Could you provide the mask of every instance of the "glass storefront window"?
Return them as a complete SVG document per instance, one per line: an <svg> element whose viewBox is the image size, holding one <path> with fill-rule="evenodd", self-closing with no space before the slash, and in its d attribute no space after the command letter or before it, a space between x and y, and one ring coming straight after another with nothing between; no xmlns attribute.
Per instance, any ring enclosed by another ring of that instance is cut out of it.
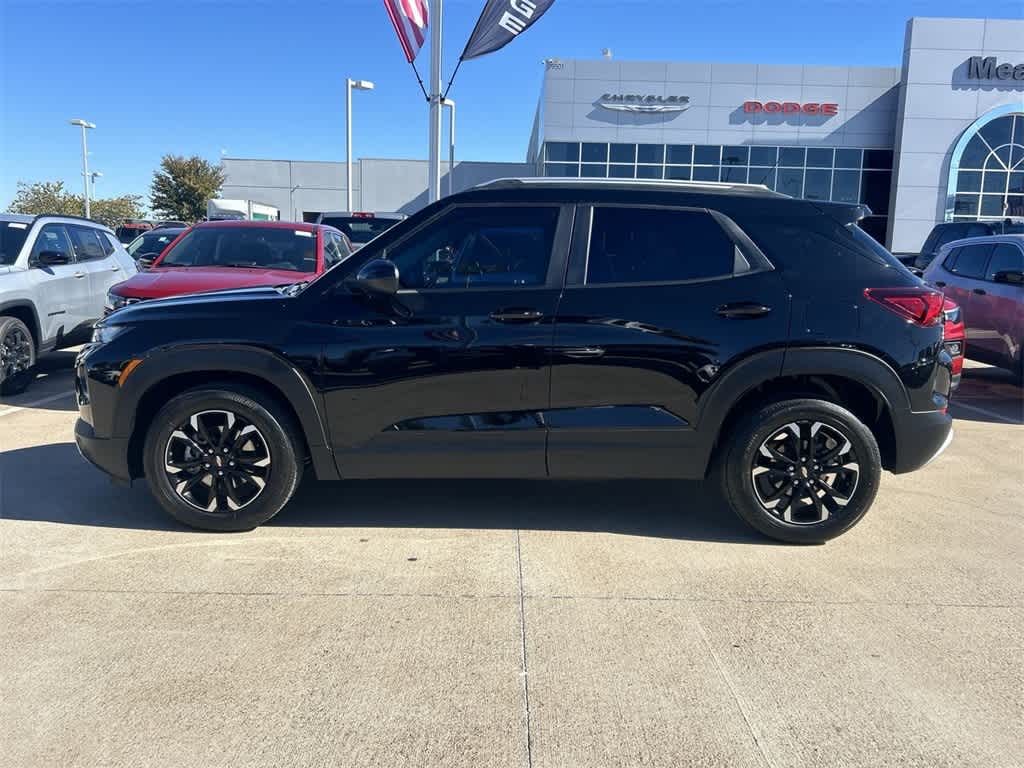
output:
<svg viewBox="0 0 1024 768"><path fill-rule="evenodd" d="M579 160L580 147L578 143L556 142L548 142L546 145L546 160L550 162L565 162L569 161L574 162Z"/></svg>
<svg viewBox="0 0 1024 768"><path fill-rule="evenodd" d="M669 145L667 149L667 160L668 164L687 165L692 164L693 150L693 145Z"/></svg>
<svg viewBox="0 0 1024 768"><path fill-rule="evenodd" d="M829 200L831 191L832 171L823 169L808 169L806 172L804 186L804 197L809 199L822 200Z"/></svg>
<svg viewBox="0 0 1024 768"><path fill-rule="evenodd" d="M855 203L859 202L860 172L855 170L836 170L833 175L833 186L831 199L838 202Z"/></svg>
<svg viewBox="0 0 1024 768"><path fill-rule="evenodd" d="M720 162L722 146L718 145L698 145L694 147L694 164L705 165L718 165Z"/></svg>
<svg viewBox="0 0 1024 768"><path fill-rule="evenodd" d="M958 191L971 192L979 192L981 189L982 177L982 173L977 171L960 171L958 178Z"/></svg>
<svg viewBox="0 0 1024 768"><path fill-rule="evenodd" d="M634 178L634 165L614 164L609 165L609 177L616 178Z"/></svg>
<svg viewBox="0 0 1024 768"><path fill-rule="evenodd" d="M778 148L773 146L769 147L764 147L756 146L750 148L750 164L756 166L775 166L778 159Z"/></svg>
<svg viewBox="0 0 1024 768"><path fill-rule="evenodd" d="M749 160L750 148L743 146L725 146L722 150L722 165L747 165Z"/></svg>
<svg viewBox="0 0 1024 768"><path fill-rule="evenodd" d="M719 181L719 168L716 166L694 166L692 179L695 181Z"/></svg>
<svg viewBox="0 0 1024 768"><path fill-rule="evenodd" d="M803 197L803 169L782 168L777 171L777 182L776 191L795 197Z"/></svg>
<svg viewBox="0 0 1024 768"><path fill-rule="evenodd" d="M607 166L604 164L593 164L583 163L581 166L580 176L586 178L603 178L607 176Z"/></svg>
<svg viewBox="0 0 1024 768"><path fill-rule="evenodd" d="M835 167L847 169L861 169L861 162L862 150L858 149L836 149L835 156Z"/></svg>
<svg viewBox="0 0 1024 768"><path fill-rule="evenodd" d="M665 178L673 180L691 180L691 168L688 166L667 166L665 170Z"/></svg>
<svg viewBox="0 0 1024 768"><path fill-rule="evenodd" d="M956 194L954 204L954 215L969 217L976 217L978 214L979 202L979 195L973 194Z"/></svg>
<svg viewBox="0 0 1024 768"><path fill-rule="evenodd" d="M747 166L727 166L723 165L721 169L721 175L720 179L722 182L741 183L747 183Z"/></svg>
<svg viewBox="0 0 1024 768"><path fill-rule="evenodd" d="M608 162L608 145L605 143L582 143L582 161L585 163L589 162L604 163Z"/></svg>
<svg viewBox="0 0 1024 768"><path fill-rule="evenodd" d="M758 184L762 184L766 186L770 189L775 189L776 177L776 169L772 167L767 168L763 167L751 167L749 173L749 183Z"/></svg>
<svg viewBox="0 0 1024 768"><path fill-rule="evenodd" d="M1005 191L1005 187L1007 179L1007 174L995 172L987 171L984 174L982 191L986 193L996 193L1001 194Z"/></svg>
<svg viewBox="0 0 1024 768"><path fill-rule="evenodd" d="M1024 189L1024 113L1012 113L997 117L985 124L970 138L958 160L958 169L955 180L954 217L997 218L1024 214L1020 196Z"/></svg>
<svg viewBox="0 0 1024 768"><path fill-rule="evenodd" d="M610 145L610 158L612 163L634 163L636 160L636 144L623 144L617 143Z"/></svg>
<svg viewBox="0 0 1024 768"><path fill-rule="evenodd" d="M647 164L656 164L661 165L664 161L664 145L658 144L639 144L637 148L637 162Z"/></svg>
<svg viewBox="0 0 1024 768"><path fill-rule="evenodd" d="M805 149L801 147L781 147L779 154L779 165L789 167L803 167L805 164Z"/></svg>
<svg viewBox="0 0 1024 768"><path fill-rule="evenodd" d="M637 169L636 177L642 179L662 179L662 165L637 165Z"/></svg>
<svg viewBox="0 0 1024 768"><path fill-rule="evenodd" d="M549 162L545 164L545 176L558 177L573 177L577 176L579 166L575 163L553 163Z"/></svg>
<svg viewBox="0 0 1024 768"><path fill-rule="evenodd" d="M981 197L981 206L980 215L999 217L1004 215L1004 211L1005 199L1004 195L983 194Z"/></svg>
<svg viewBox="0 0 1024 768"><path fill-rule="evenodd" d="M832 168L834 151L832 148L807 148L807 159L806 164L808 168Z"/></svg>
<svg viewBox="0 0 1024 768"><path fill-rule="evenodd" d="M864 149L863 167L869 169L891 169L893 165L893 154L892 150Z"/></svg>
<svg viewBox="0 0 1024 768"><path fill-rule="evenodd" d="M869 170L863 172L862 180L861 201L869 206L873 213L884 215L888 210L892 171L879 171Z"/></svg>

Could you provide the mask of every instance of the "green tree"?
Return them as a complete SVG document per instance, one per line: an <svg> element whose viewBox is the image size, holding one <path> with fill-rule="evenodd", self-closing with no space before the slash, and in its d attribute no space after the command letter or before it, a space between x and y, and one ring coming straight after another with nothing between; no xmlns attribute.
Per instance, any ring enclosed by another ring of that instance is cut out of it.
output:
<svg viewBox="0 0 1024 768"><path fill-rule="evenodd" d="M91 218L111 228L115 228L127 219L136 219L143 218L142 197L138 195L125 195L117 197L91 200Z"/></svg>
<svg viewBox="0 0 1024 768"><path fill-rule="evenodd" d="M83 216L84 204L83 197L66 190L62 181L35 182L31 183L19 181L15 197L9 208L10 212L33 215L48 214L71 215Z"/></svg>
<svg viewBox="0 0 1024 768"><path fill-rule="evenodd" d="M188 157L167 155L162 158L160 169L154 173L151 191L151 202L153 210L164 217L189 221L195 221L204 218L208 201L216 196L224 182L224 174L220 167L212 164L198 156Z"/></svg>

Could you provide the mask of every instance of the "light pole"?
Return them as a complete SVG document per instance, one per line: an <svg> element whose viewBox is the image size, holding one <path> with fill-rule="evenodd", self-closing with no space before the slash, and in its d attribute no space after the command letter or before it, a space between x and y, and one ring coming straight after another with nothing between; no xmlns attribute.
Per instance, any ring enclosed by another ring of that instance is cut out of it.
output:
<svg viewBox="0 0 1024 768"><path fill-rule="evenodd" d="M445 98L441 105L449 108L449 168L448 191L449 196L453 194L453 186L455 147L456 104L453 100Z"/></svg>
<svg viewBox="0 0 1024 768"><path fill-rule="evenodd" d="M90 176L88 168L88 154L86 133L87 129L95 129L96 125L79 118L68 121L73 125L81 127L82 147L83 177L84 187L85 217L90 218L91 211L90 206Z"/></svg>
<svg viewBox="0 0 1024 768"><path fill-rule="evenodd" d="M90 178L90 189L94 192L95 185L97 178L103 177L103 173L98 171L93 171L89 174Z"/></svg>
<svg viewBox="0 0 1024 768"><path fill-rule="evenodd" d="M346 82L346 177L347 211L353 211L352 184L352 125L351 116L352 112L351 101L352 90L371 90L375 87L372 82L364 80L353 80L347 77Z"/></svg>

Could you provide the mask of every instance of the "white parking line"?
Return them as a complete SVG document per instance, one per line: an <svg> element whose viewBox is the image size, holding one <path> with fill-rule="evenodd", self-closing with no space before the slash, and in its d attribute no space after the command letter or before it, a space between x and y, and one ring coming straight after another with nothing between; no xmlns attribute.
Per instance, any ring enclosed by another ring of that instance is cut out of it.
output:
<svg viewBox="0 0 1024 768"><path fill-rule="evenodd" d="M960 401L955 401L951 404L954 409L961 408L978 413L987 417L999 420L1005 423L1019 425L1022 421L1002 415L996 412L979 406L973 405Z"/></svg>
<svg viewBox="0 0 1024 768"><path fill-rule="evenodd" d="M74 392L61 392L43 398L20 405L7 408L0 411L0 417L6 416L22 410L36 407L65 398L73 396Z"/></svg>

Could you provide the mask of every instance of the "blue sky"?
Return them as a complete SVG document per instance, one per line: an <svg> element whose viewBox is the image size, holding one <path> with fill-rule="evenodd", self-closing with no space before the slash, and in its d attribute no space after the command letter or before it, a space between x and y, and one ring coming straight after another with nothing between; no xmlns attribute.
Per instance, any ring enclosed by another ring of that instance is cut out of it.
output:
<svg viewBox="0 0 1024 768"><path fill-rule="evenodd" d="M79 135L67 119L80 116L99 125L90 135L90 167L105 173L95 189L98 197L137 192L147 197L152 173L164 153L199 154L215 162L220 156L328 160L344 160L344 77L374 80L376 92L354 94L354 156L359 157L426 157L427 107L379 0L283 2L102 0L0 0L0 210L11 202L17 181L62 180L76 191L81 188ZM458 154L461 159L522 160L525 154L546 56L596 58L606 46L620 59L898 66L907 17L984 15L983 9L946 0L730 0L688 3L681 0L557 0L545 17L502 51L464 64L450 95L459 103ZM485 0L445 0L444 72L449 75ZM426 48L417 63L427 77ZM1012 4L998 7L1004 16Z"/></svg>

